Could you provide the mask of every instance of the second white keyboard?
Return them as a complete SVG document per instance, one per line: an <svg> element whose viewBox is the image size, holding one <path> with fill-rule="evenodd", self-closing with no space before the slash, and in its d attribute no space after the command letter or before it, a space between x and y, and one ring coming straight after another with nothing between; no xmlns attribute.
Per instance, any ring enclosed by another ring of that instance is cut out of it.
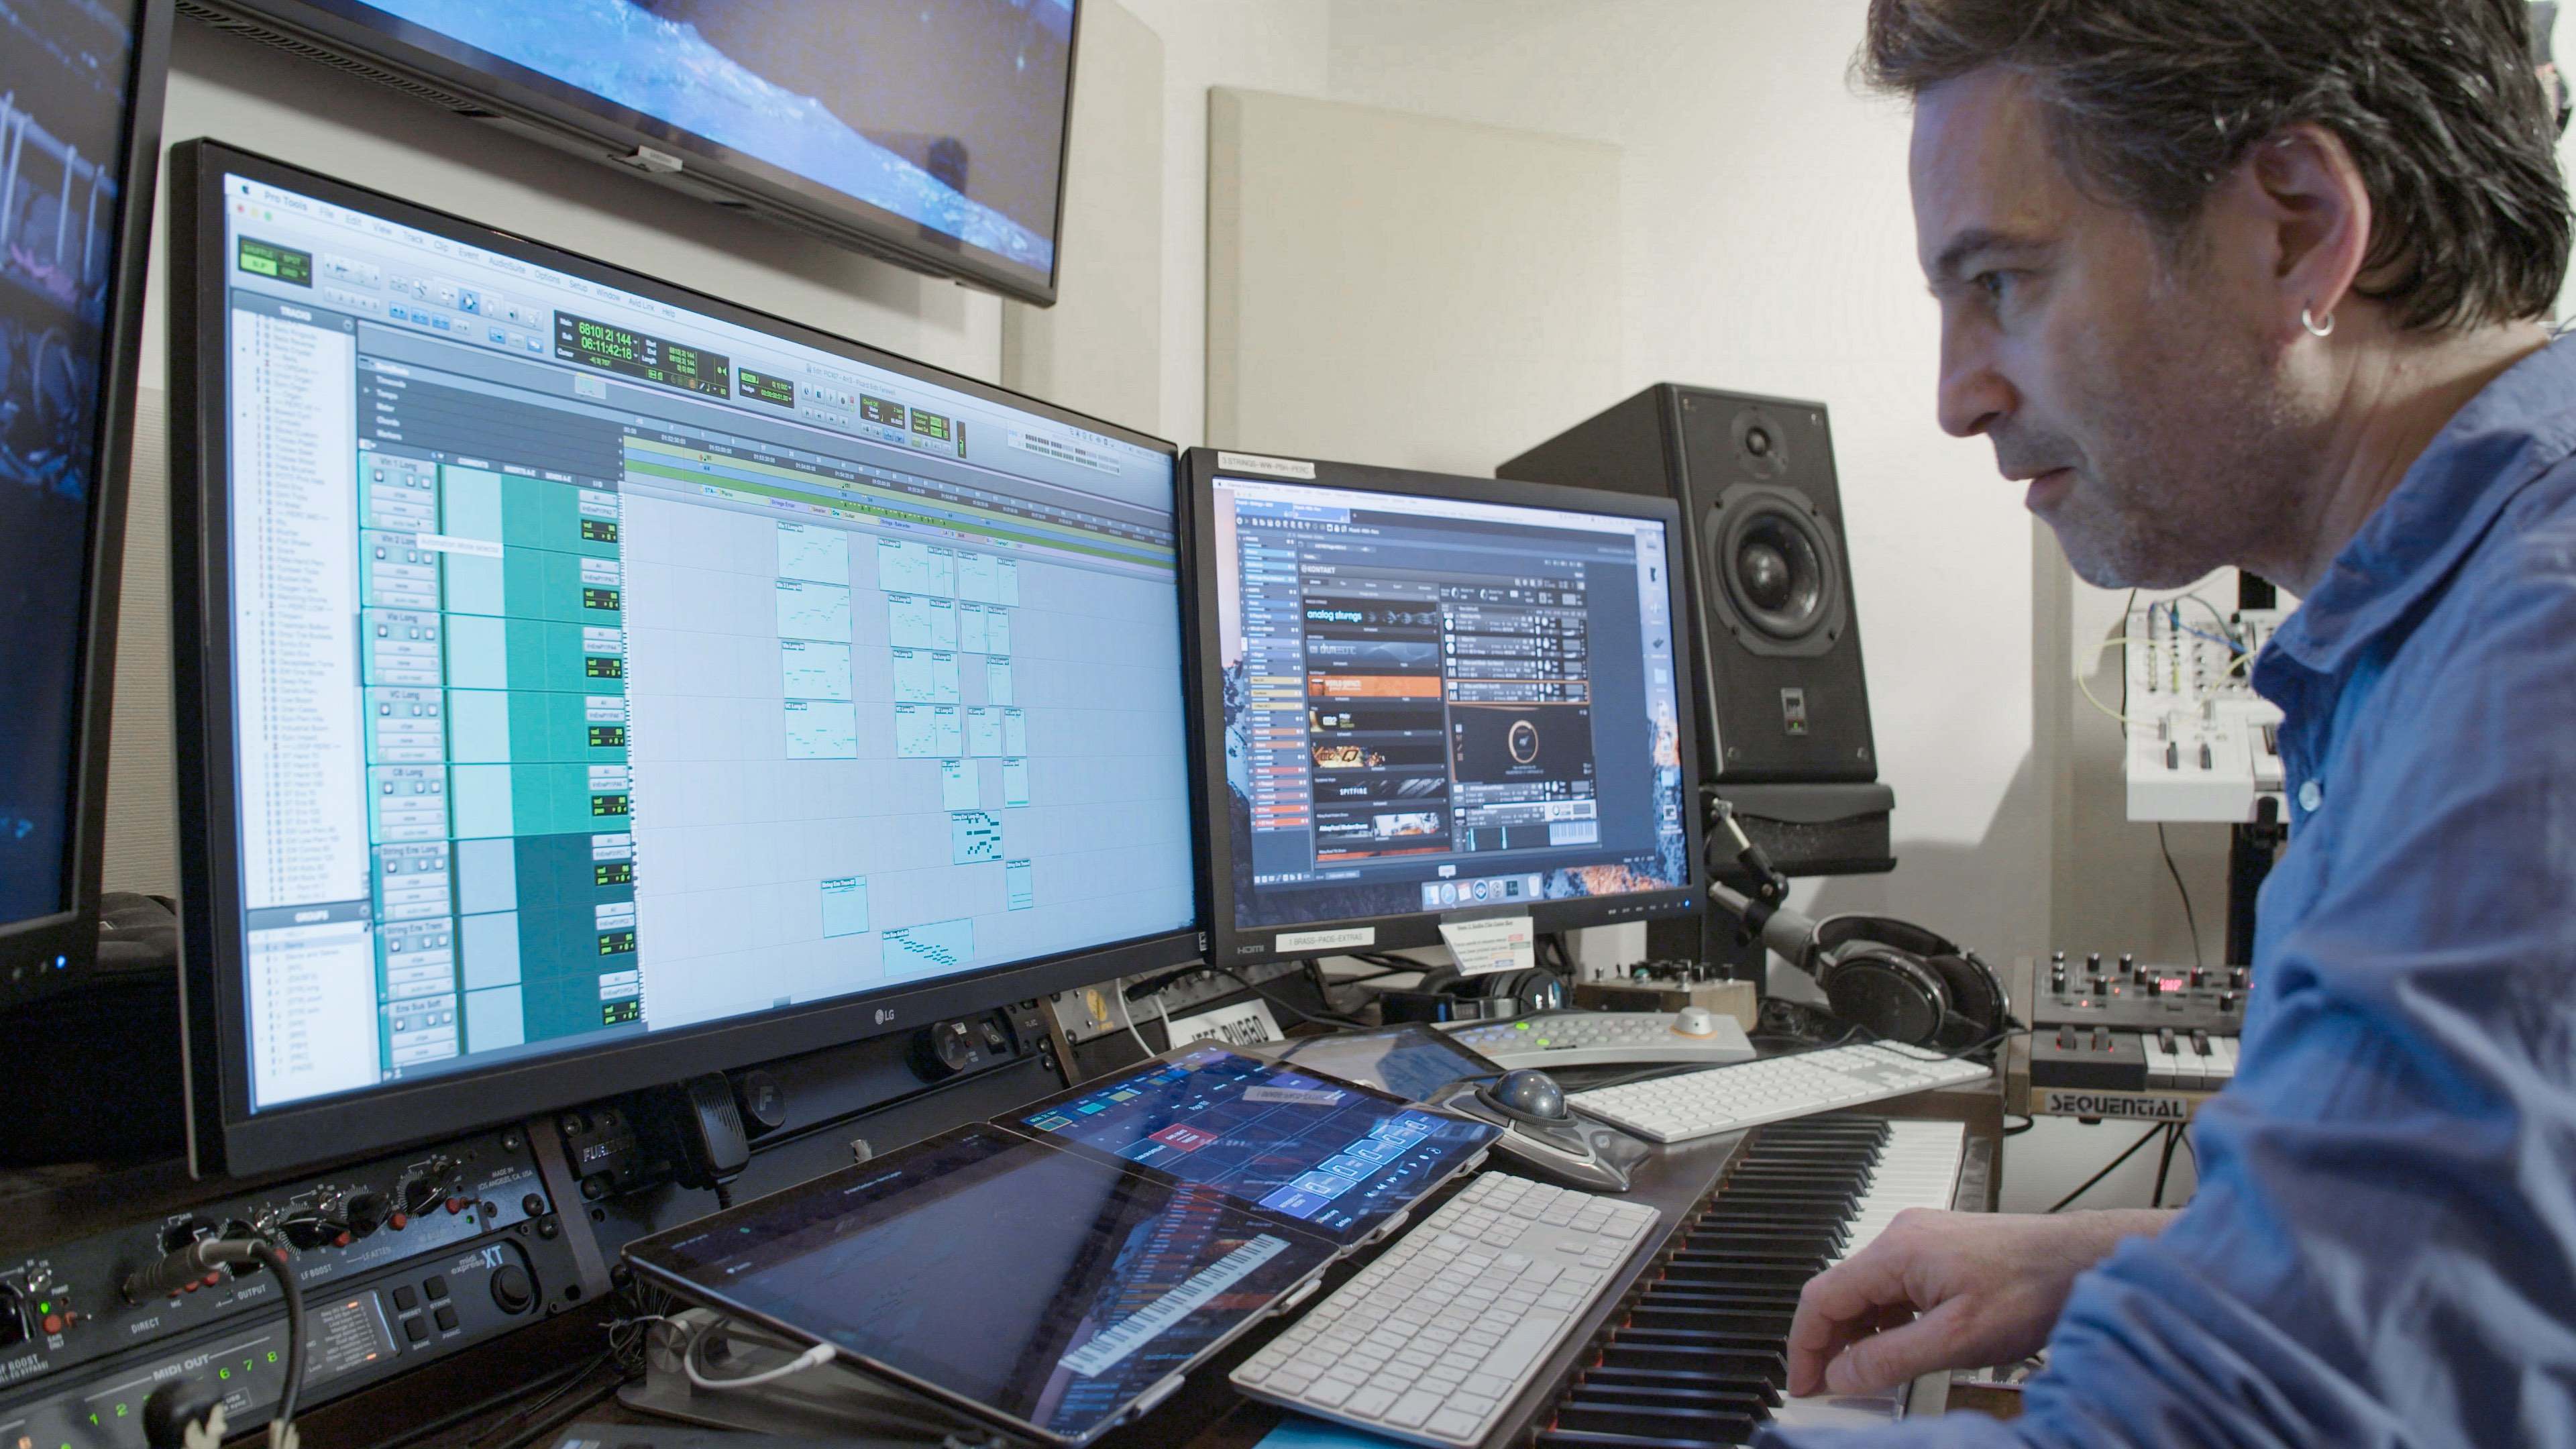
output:
<svg viewBox="0 0 2576 1449"><path fill-rule="evenodd" d="M1694 1014L1575 1011L1538 1014L1504 1022L1442 1027L1454 1039L1507 1069L1568 1067L1590 1065L1725 1064L1751 1060L1755 1053L1736 1019L1701 1009Z"/></svg>
<svg viewBox="0 0 2576 1449"><path fill-rule="evenodd" d="M1678 1142L1936 1088L1988 1080L1991 1068L1918 1048L1872 1042L1765 1059L1568 1094L1568 1102L1585 1113L1658 1143Z"/></svg>
<svg viewBox="0 0 2576 1449"><path fill-rule="evenodd" d="M1368 1430L1447 1449L1478 1444L1591 1305L1618 1279L1614 1274L1658 1221L1650 1207L1487 1172L1475 1180L1233 1373L1232 1382L1247 1393Z"/></svg>

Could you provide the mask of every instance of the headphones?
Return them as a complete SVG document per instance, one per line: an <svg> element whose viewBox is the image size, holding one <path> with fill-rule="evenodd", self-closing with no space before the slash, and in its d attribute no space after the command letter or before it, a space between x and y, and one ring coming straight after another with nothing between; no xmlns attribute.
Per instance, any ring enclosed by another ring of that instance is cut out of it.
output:
<svg viewBox="0 0 2576 1449"><path fill-rule="evenodd" d="M1995 973L1972 952L1921 926L1891 918L1844 914L1818 921L1808 968L1824 991L1832 1016L1885 1040L1955 1052L1985 1042L2002 1032L2010 1022L2005 991Z"/></svg>
<svg viewBox="0 0 2576 1449"><path fill-rule="evenodd" d="M1562 1008L1566 999L1563 978L1549 968L1539 967L1464 977L1453 964L1427 970L1414 989L1380 991L1379 996L1385 1022L1493 1021Z"/></svg>

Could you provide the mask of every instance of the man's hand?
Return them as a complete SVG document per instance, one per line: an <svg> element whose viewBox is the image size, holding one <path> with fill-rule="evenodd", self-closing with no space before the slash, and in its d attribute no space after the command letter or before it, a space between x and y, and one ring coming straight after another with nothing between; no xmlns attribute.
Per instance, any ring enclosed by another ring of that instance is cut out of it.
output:
<svg viewBox="0 0 2576 1449"><path fill-rule="evenodd" d="M1928 1371L1999 1364L2027 1356L2042 1348L2078 1276L2105 1258L2123 1238L2160 1232L2174 1212L2141 1210L2090 1212L2059 1216L1964 1213L1911 1209L1901 1212L1869 1247L1806 1283L1788 1341L1789 1393L1877 1393Z"/></svg>

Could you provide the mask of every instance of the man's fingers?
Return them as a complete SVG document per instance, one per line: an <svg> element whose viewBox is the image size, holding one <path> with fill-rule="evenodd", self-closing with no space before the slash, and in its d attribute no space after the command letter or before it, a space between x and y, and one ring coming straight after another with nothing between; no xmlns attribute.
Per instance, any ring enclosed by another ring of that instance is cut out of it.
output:
<svg viewBox="0 0 2576 1449"><path fill-rule="evenodd" d="M1961 1366L1963 1300L1951 1299L1906 1323L1863 1337L1825 1365L1823 1376L1825 1391L1836 1394L1879 1393L1927 1372Z"/></svg>
<svg viewBox="0 0 2576 1449"><path fill-rule="evenodd" d="M1825 1392L1825 1367L1853 1344L1880 1332L1912 1321L1916 1313L1908 1306L1891 1304L1872 1308L1856 1318L1834 1325L1831 1339L1810 1354L1801 1355L1793 1351L1789 1359L1788 1393L1795 1397Z"/></svg>
<svg viewBox="0 0 2576 1449"><path fill-rule="evenodd" d="M1825 1367L1854 1340L1866 1336L1876 1325L1876 1316L1885 1308L1913 1308L1904 1278L1905 1257L1890 1238L1884 1236L1868 1248L1809 1280L1802 1290L1787 1343L1790 1394L1811 1394L1823 1386Z"/></svg>

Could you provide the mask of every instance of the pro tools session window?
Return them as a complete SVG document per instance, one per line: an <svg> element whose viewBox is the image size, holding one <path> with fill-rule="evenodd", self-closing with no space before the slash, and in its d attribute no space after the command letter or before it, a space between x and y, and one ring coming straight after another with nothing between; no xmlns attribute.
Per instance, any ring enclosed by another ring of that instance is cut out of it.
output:
<svg viewBox="0 0 2576 1449"><path fill-rule="evenodd" d="M237 176L228 180L230 470L238 795L256 1107L1183 929L1194 922L1170 458L1156 451Z"/></svg>
<svg viewBox="0 0 2576 1449"><path fill-rule="evenodd" d="M1220 477L1214 491L1237 925L1270 926L1682 887L1688 884L1665 529L1651 520Z"/></svg>

